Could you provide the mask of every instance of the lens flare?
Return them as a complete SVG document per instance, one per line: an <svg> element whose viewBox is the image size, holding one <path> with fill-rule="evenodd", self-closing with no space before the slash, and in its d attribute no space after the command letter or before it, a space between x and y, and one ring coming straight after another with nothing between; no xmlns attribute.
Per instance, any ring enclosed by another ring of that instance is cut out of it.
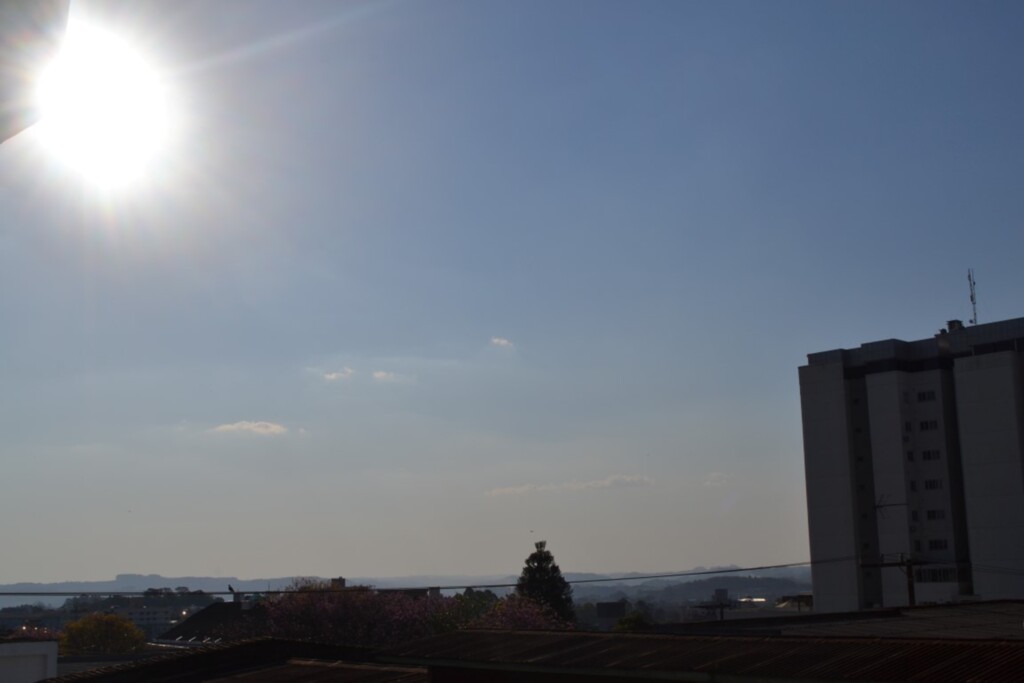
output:
<svg viewBox="0 0 1024 683"><path fill-rule="evenodd" d="M91 182L104 187L122 186L146 176L167 146L170 125L166 89L159 74L150 64L142 52L120 37L95 26L73 20L69 23L64 45L38 81L37 98L41 112L39 135L56 156Z"/></svg>

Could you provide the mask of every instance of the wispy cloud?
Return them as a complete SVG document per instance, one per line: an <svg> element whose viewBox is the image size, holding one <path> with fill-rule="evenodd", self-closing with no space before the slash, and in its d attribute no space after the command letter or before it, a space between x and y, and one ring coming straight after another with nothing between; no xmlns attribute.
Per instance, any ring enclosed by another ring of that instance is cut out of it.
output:
<svg viewBox="0 0 1024 683"><path fill-rule="evenodd" d="M495 336L490 339L490 345L495 347L508 348L514 347L513 342L507 338Z"/></svg>
<svg viewBox="0 0 1024 683"><path fill-rule="evenodd" d="M654 483L651 478L641 475L612 475L604 479L585 481L575 481L560 483L528 484L491 489L484 495L493 496L527 495L538 493L561 493L603 489L648 486Z"/></svg>
<svg viewBox="0 0 1024 683"><path fill-rule="evenodd" d="M233 423L220 425L209 430L215 433L249 433L261 436L276 436L285 434L289 430L281 424L264 421L240 421Z"/></svg>
<svg viewBox="0 0 1024 683"><path fill-rule="evenodd" d="M709 472L702 482L702 486L710 488L716 488L724 486L728 481L728 477L724 472Z"/></svg>
<svg viewBox="0 0 1024 683"><path fill-rule="evenodd" d="M329 382L333 382L350 378L354 373L353 369L347 366L340 369L342 370L327 372L323 373L323 378Z"/></svg>
<svg viewBox="0 0 1024 683"><path fill-rule="evenodd" d="M396 373L390 371L378 370L372 372L371 376L375 381L383 383L407 383L415 381L415 376Z"/></svg>

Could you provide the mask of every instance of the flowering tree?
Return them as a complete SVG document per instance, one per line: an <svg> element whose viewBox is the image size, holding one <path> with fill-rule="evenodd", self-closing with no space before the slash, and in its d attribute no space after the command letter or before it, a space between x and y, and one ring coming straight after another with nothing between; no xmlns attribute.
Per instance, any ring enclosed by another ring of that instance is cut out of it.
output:
<svg viewBox="0 0 1024 683"><path fill-rule="evenodd" d="M416 597L403 593L380 592L366 588L351 588L339 591L331 589L326 585L307 582L287 593L264 603L266 631L273 636L368 647L390 646L421 637L467 628L536 629L567 628L567 624L551 611L520 596L499 599L491 593L475 592L469 595Z"/></svg>
<svg viewBox="0 0 1024 683"><path fill-rule="evenodd" d="M493 607L468 624L472 628L512 630L564 630L572 628L572 623L561 618L550 608L519 594L512 594L496 602Z"/></svg>
<svg viewBox="0 0 1024 683"><path fill-rule="evenodd" d="M60 634L59 632L46 627L23 626L19 629L6 632L0 631L0 639L9 638L20 640L29 640L50 641L59 640Z"/></svg>
<svg viewBox="0 0 1024 683"><path fill-rule="evenodd" d="M402 593L380 593L367 589L349 589L342 591L317 590L307 589L284 595L267 603L266 610L270 634L274 636L317 640L359 646L381 646L394 644L431 634L455 630L466 622L461 603L451 598L435 597L416 598Z"/></svg>

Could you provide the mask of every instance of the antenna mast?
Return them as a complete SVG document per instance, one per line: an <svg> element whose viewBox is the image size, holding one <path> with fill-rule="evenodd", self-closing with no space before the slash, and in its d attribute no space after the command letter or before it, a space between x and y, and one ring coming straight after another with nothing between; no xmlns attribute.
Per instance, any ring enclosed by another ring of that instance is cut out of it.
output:
<svg viewBox="0 0 1024 683"><path fill-rule="evenodd" d="M972 317L969 322L972 325L977 325L978 321L976 299L976 283L974 276L973 269L969 268L968 271L968 277L970 296L970 300L972 307Z"/></svg>

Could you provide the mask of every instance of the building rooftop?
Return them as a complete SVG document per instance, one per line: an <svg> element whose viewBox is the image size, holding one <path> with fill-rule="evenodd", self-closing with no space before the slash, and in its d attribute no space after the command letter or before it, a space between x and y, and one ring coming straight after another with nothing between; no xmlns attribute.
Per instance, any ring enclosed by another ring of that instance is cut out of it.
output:
<svg viewBox="0 0 1024 683"><path fill-rule="evenodd" d="M258 606L246 609L247 605L237 602L215 602L188 617L159 636L158 642L174 641L183 644L213 644L238 638L240 634L257 629L263 618L263 611Z"/></svg>
<svg viewBox="0 0 1024 683"><path fill-rule="evenodd" d="M991 639L1024 641L1024 601L994 601L930 606L885 608L845 613L807 613L732 620L671 624L658 627L660 633L699 635L735 635L942 639Z"/></svg>
<svg viewBox="0 0 1024 683"><path fill-rule="evenodd" d="M940 358L951 358L1003 350L1024 350L1024 317L964 327L959 321L949 321L940 333L932 337L909 342L896 339L891 339L864 343L854 349L838 349L808 354L808 365L818 365L841 362L848 367L864 367L873 371L904 368L886 367L895 363L922 365Z"/></svg>
<svg viewBox="0 0 1024 683"><path fill-rule="evenodd" d="M175 649L162 656L135 663L123 664L51 678L48 683L174 683L243 680L249 683L384 683L389 682L416 683L428 681L425 669L406 666L370 664L371 654L367 649L271 639L259 639L226 645L189 649Z"/></svg>
<svg viewBox="0 0 1024 683"><path fill-rule="evenodd" d="M1024 665L1024 641L918 640L913 639L702 636L552 632L463 631L420 640L382 654L379 660L412 665L471 670L483 675L486 671L531 673L535 675L619 676L626 680L693 680L692 675L735 677L739 680L894 681L946 682L969 680L973 682L1018 680Z"/></svg>

